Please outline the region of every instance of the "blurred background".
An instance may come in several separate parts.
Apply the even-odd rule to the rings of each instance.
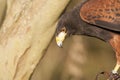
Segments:
[[[59,48],[56,44],[55,41],[55,37],[54,37],[47,50],[42,60],[37,66],[37,67],[32,75],[30,80],[95,80],[96,75],[100,72],[102,71],[106,71],[110,72],[114,67],[116,63],[115,53],[113,51],[110,45],[109,44],[97,39],[92,37],[88,37],[80,35],[75,35],[66,39],[64,43],[63,48]],[[71,10],[75,5],[79,4],[79,3],[84,0],[71,0],[71,1],[67,7],[65,11],[65,12]],[[100,80],[106,80],[102,78],[101,78]],[[103,77],[102,75],[101,77]]]

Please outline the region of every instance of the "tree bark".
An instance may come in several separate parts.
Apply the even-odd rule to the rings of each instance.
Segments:
[[[60,14],[63,10],[69,1],[70,0],[7,0],[7,9],[5,19],[2,25],[0,32],[0,80],[28,80],[31,74],[35,68],[37,64],[44,54],[44,52],[46,49],[51,39],[54,34],[56,22]]]

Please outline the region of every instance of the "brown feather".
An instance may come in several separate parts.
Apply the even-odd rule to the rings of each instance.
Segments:
[[[109,41],[114,50],[116,54],[117,59],[117,63],[120,64],[120,35],[114,34],[113,33],[113,38],[110,40]]]
[[[89,0],[85,2],[82,6],[80,10],[80,15],[83,20],[87,22],[101,27],[106,28],[111,30],[120,31],[120,0]]]

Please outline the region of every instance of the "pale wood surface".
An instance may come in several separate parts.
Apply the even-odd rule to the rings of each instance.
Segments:
[[[7,13],[5,17],[5,21],[3,23],[2,27],[0,31],[0,80],[28,80],[31,74],[35,68],[37,64],[42,57],[44,53],[44,52],[48,45],[51,39],[54,34],[56,22],[60,14],[63,10],[69,1],[70,0],[7,0]]]

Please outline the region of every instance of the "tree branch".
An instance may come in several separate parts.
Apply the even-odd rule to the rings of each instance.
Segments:
[[[7,10],[8,8],[7,13],[5,19],[5,20],[0,31],[0,79],[3,80],[28,80],[31,74],[39,61],[43,55],[44,50],[46,49],[51,39],[54,34],[55,28],[55,24],[60,14],[63,10],[69,1],[69,0],[27,0],[12,0],[12,2],[7,2],[8,5]]]

